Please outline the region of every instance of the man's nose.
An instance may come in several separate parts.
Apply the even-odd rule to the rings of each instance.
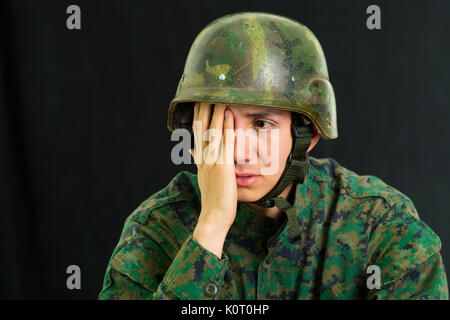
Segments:
[[[251,163],[257,164],[257,137],[254,130],[243,128],[235,128],[235,133],[234,156],[234,160],[236,164]]]

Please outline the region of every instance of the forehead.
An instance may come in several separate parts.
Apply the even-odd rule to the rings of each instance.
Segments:
[[[276,108],[265,106],[246,105],[238,104],[233,104],[226,107],[229,109],[234,113],[243,114],[243,115],[248,114],[259,114],[257,113],[266,114],[270,114],[284,116],[289,116],[291,112],[290,111],[282,110]]]

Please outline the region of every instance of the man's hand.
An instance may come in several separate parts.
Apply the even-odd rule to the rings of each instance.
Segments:
[[[201,194],[201,211],[197,225],[194,231],[193,236],[200,244],[220,258],[222,254],[223,246],[226,236],[236,216],[237,204],[237,190],[234,161],[234,121],[232,111],[226,110],[226,104],[215,104],[213,115],[211,116],[213,106],[208,102],[195,103],[193,129],[196,148],[193,155],[198,169],[198,181]],[[200,135],[209,129],[215,129],[208,142]]]

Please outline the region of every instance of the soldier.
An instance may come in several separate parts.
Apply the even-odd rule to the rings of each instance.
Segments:
[[[341,166],[332,158],[317,159],[308,155],[320,138],[334,139],[338,136],[334,93],[329,81],[325,58],[318,40],[308,28],[294,20],[271,14],[246,12],[224,16],[208,24],[196,38],[190,50],[176,95],[169,107],[168,128],[172,130],[182,128],[193,129],[196,141],[194,154],[198,175],[182,171],[164,188],[143,202],[126,220],[122,234],[109,262],[99,299],[448,299],[447,279],[440,252],[440,239],[419,217],[412,201],[404,194],[372,175],[359,175]],[[254,130],[257,144],[240,147],[236,141],[238,129]],[[263,160],[263,144],[272,139],[279,141],[277,149],[268,148],[272,155]],[[202,132],[209,129],[218,132],[214,138],[204,141]],[[280,163],[272,174],[261,174],[274,161]],[[219,162],[227,152],[232,152],[232,161]],[[278,132],[278,138],[263,136],[263,132]],[[204,155],[214,161],[202,162]]]

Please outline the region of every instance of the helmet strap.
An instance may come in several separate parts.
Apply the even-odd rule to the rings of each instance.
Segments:
[[[291,241],[295,241],[300,233],[298,224],[295,224],[296,215],[295,210],[289,202],[284,198],[279,196],[291,182],[298,183],[303,183],[308,171],[308,155],[307,150],[311,143],[311,138],[313,134],[313,129],[311,123],[307,118],[302,116],[303,124],[300,123],[301,120],[295,115],[293,114],[291,127],[294,139],[294,144],[286,163],[286,167],[278,183],[264,196],[259,200],[252,203],[265,208],[268,208],[276,206],[280,211],[285,212],[288,218],[288,224]]]

